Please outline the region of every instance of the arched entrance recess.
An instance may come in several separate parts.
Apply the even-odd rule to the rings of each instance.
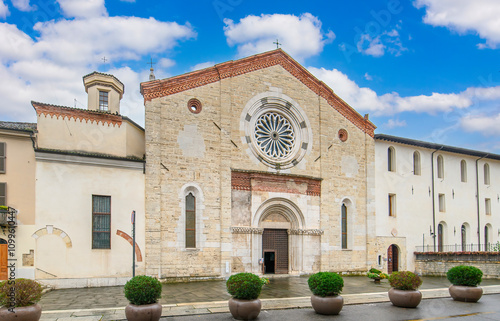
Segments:
[[[399,249],[396,244],[391,244],[388,249],[387,253],[388,261],[388,273],[397,272],[399,269]]]
[[[252,244],[258,244],[258,256],[262,258],[261,271],[265,274],[275,274],[298,273],[302,271],[303,255],[302,247],[304,230],[304,218],[299,208],[292,202],[286,199],[278,198],[274,198],[265,202],[260,206],[255,215],[253,220],[253,224],[263,230],[262,235],[255,235],[261,238]]]

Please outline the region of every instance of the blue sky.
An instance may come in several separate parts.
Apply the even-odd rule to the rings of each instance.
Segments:
[[[15,121],[36,121],[35,113],[30,104],[31,100],[67,106],[86,107],[86,96],[81,77],[95,70],[114,74],[125,83],[126,91],[122,103],[122,113],[144,124],[144,106],[138,83],[148,80],[149,70],[147,62],[152,57],[157,78],[164,78],[276,48],[273,42],[279,39],[281,48],[324,82],[361,114],[367,113],[378,128],[376,132],[468,148],[500,153],[500,0],[390,0],[316,1],[204,0],[166,1],[135,0],[0,0],[0,119]]]

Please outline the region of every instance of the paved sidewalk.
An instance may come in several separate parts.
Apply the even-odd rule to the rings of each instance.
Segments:
[[[42,321],[96,321],[121,320],[125,319],[124,308],[128,303],[123,294],[123,287],[106,287],[102,288],[70,289],[57,290],[47,293],[40,302],[43,308]],[[205,315],[228,312],[227,301],[230,297],[225,290],[225,281],[209,281],[203,282],[164,284],[162,298],[160,302],[163,306],[163,316]],[[287,277],[285,278],[272,278],[270,284],[264,287],[260,297],[264,310],[300,308],[310,308],[310,292],[307,285],[307,277]],[[365,277],[344,277],[345,286],[342,294],[346,305],[382,302],[388,302],[387,292],[389,285],[385,279],[378,286]],[[449,283],[446,278],[434,277],[423,277],[423,284],[420,289],[424,298],[445,298],[449,297],[448,289]],[[485,294],[500,293],[500,280],[485,279],[482,284]]]

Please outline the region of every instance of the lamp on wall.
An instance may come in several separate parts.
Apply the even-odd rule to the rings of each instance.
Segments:
[[[434,234],[432,230],[432,226],[430,226],[430,235],[433,236]]]

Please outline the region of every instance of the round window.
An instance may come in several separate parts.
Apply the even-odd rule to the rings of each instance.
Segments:
[[[249,148],[256,159],[268,166],[278,170],[290,168],[298,164],[302,159],[310,148],[310,144],[311,132],[308,120],[302,110],[290,99],[284,95],[277,97],[264,93],[258,95],[250,100],[245,107],[241,116],[242,123],[245,134],[244,140],[247,142]]]
[[[201,102],[197,99],[195,98],[193,98],[189,100],[187,104],[188,110],[193,113],[196,114],[200,113],[202,109],[202,105]]]

